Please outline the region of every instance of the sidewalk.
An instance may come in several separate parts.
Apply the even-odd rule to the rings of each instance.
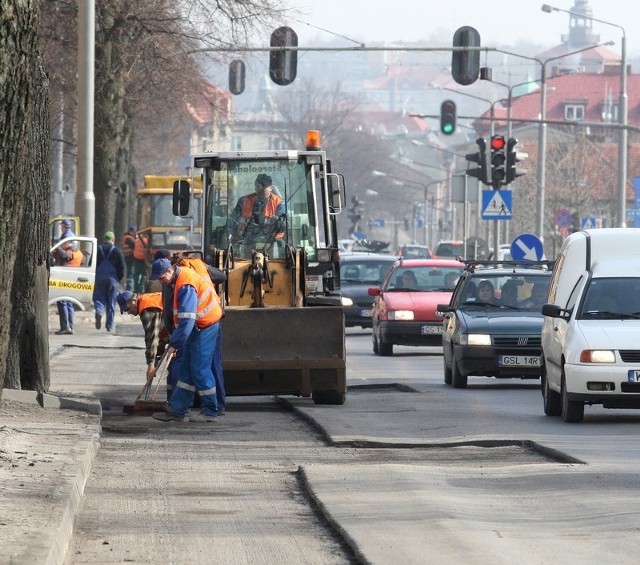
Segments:
[[[66,398],[45,394],[39,399],[34,391],[4,390],[0,402],[0,562],[20,564],[63,563],[73,527],[73,521],[99,446],[101,427],[101,407],[98,401],[81,397]],[[95,330],[92,311],[76,312],[75,335],[56,336],[54,332],[58,329],[57,310],[52,306],[49,317],[49,340],[52,383],[57,371],[61,370],[56,361],[57,354],[68,345],[95,347],[107,332]],[[127,337],[110,336],[113,346],[118,347],[124,343],[131,347],[133,324],[139,325],[140,347],[144,346],[139,320],[117,315],[116,335],[119,328]],[[87,372],[92,371],[91,363],[87,363]]]

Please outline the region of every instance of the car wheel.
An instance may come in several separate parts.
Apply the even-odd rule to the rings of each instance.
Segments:
[[[454,357],[452,360],[452,384],[454,388],[467,388],[467,376],[463,376],[460,371],[457,363]]]
[[[584,402],[569,400],[566,385],[566,381],[563,370],[561,385],[561,415],[564,421],[568,423],[578,423],[582,421],[584,416]]]
[[[385,342],[380,337],[379,344],[379,354],[382,356],[392,356],[393,354],[393,345],[394,344]]]
[[[443,356],[444,372],[444,383],[448,385],[452,385],[452,370],[447,365],[445,356]]]
[[[557,392],[550,389],[543,361],[541,376],[541,385],[544,411],[547,416],[560,416],[562,411],[561,402],[561,396]]]

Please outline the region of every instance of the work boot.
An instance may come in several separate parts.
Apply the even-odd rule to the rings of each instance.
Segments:
[[[96,314],[95,323],[95,327],[98,331],[99,330],[101,329],[101,325],[102,315],[98,314]]]
[[[173,421],[180,422],[188,422],[190,417],[184,416],[185,417],[180,416],[167,412],[157,412],[152,414],[152,417],[157,420],[167,422]]]
[[[55,332],[55,335],[64,335],[68,334],[69,330],[65,328],[64,328]]]
[[[202,412],[197,412],[189,416],[189,422],[215,422],[218,416],[205,414]]]

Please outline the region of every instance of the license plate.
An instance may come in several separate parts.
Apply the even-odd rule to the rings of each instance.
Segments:
[[[503,355],[498,357],[498,362],[499,366],[510,367],[541,367],[541,358],[538,356],[513,356]]]
[[[629,370],[628,373],[628,382],[631,383],[640,383],[640,370]]]
[[[372,317],[372,310],[370,309],[368,310],[361,310],[360,312],[360,316],[363,317]]]
[[[421,335],[441,334],[443,333],[443,329],[442,325],[436,326],[432,326],[422,325],[420,331]]]

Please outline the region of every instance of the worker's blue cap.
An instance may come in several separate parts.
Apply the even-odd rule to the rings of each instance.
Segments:
[[[63,220],[62,220],[61,224],[66,227],[71,227],[71,221],[69,219],[65,219]]]
[[[123,314],[127,311],[127,305],[128,301],[132,298],[134,293],[131,291],[126,290],[117,294],[116,300],[120,308],[120,313]]]
[[[166,258],[162,258],[154,261],[152,265],[150,280],[157,280],[172,266],[170,261]]]

